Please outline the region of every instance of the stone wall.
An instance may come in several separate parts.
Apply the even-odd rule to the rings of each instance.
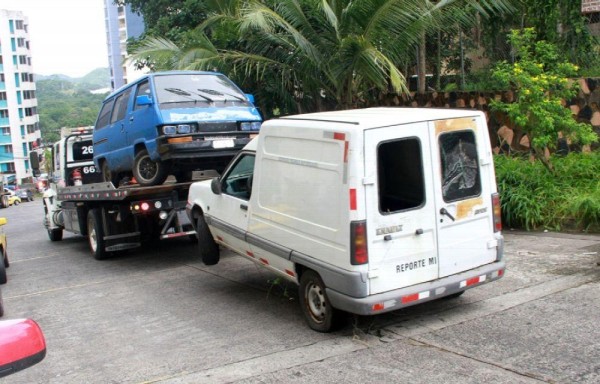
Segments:
[[[527,137],[518,127],[514,127],[503,113],[489,111],[489,102],[494,99],[509,102],[515,99],[512,91],[503,92],[448,92],[444,93],[432,92],[422,95],[417,94],[413,92],[409,95],[383,95],[379,102],[379,106],[401,106],[443,108],[470,108],[484,111],[488,117],[488,123],[493,148],[496,153],[514,151],[526,152],[529,148],[529,142]],[[576,98],[564,102],[566,108],[570,108],[574,116],[578,121],[587,123],[593,126],[600,138],[600,78],[578,79],[580,91]],[[565,141],[558,144],[560,150],[582,150],[598,149],[599,143],[594,144],[592,148],[575,148]]]

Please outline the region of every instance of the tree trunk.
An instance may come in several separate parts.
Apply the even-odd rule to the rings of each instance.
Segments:
[[[419,94],[424,94],[426,91],[426,33],[424,30],[421,34],[418,52],[418,88],[417,90]]]

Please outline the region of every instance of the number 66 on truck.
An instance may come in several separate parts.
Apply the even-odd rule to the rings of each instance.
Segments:
[[[206,265],[219,262],[219,246],[225,247],[299,285],[299,296],[303,314],[309,326],[316,331],[327,332],[336,328],[343,312],[365,315],[374,315],[448,296],[459,296],[466,290],[502,278],[505,269],[499,202],[488,130],[483,112],[468,110],[393,108],[375,108],[299,115],[269,121],[263,124],[259,135],[238,154],[219,178],[191,184],[186,208],[199,238],[198,250]]]

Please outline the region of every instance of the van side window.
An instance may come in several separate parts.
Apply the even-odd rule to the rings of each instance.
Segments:
[[[252,154],[246,154],[241,156],[235,164],[225,176],[222,181],[222,189],[223,193],[227,194],[246,200],[250,198],[251,193],[254,167],[255,156]]]
[[[149,82],[149,81],[146,80],[138,85],[137,90],[135,96],[135,108],[133,109],[137,110],[146,107],[145,105],[139,106],[141,105],[137,105],[137,97],[139,96],[146,95],[150,97],[151,97]]]
[[[95,128],[97,130],[105,127],[109,124],[110,120],[110,117],[112,109],[114,103],[114,99],[111,99],[103,104],[102,108],[99,114]]]
[[[128,89],[128,90],[124,92],[116,98],[115,105],[110,123],[114,123],[123,119],[124,119],[127,111],[127,107],[131,90],[132,89]]]
[[[479,170],[477,149],[476,145],[474,132],[470,131],[456,131],[442,134],[439,138],[439,143],[442,174],[442,194],[445,202],[449,202],[479,196],[481,192],[481,186]]]
[[[424,204],[425,199],[424,176],[420,141],[416,138],[408,138],[381,143],[377,149],[379,197],[379,208],[381,213],[386,214],[416,208]]]

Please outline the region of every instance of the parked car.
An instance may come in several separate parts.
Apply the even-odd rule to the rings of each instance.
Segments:
[[[0,217],[0,286],[7,283],[7,279],[6,268],[10,267],[9,266],[9,261],[7,251],[7,245],[6,236],[4,232],[1,227],[7,223],[7,219],[3,217]],[[4,309],[3,304],[1,288],[0,289],[0,317],[2,317],[4,313]],[[0,364],[0,373],[2,370]]]
[[[46,354],[46,345],[44,336],[42,330],[36,322],[30,319],[0,320],[0,378],[17,372],[38,363],[43,360]]]
[[[101,170],[104,180],[117,185],[122,176],[134,176],[139,184],[145,186],[162,184],[171,173],[179,182],[190,181],[193,170],[215,170],[220,173],[235,154],[245,146],[259,131],[263,119],[253,104],[253,96],[244,94],[232,81],[222,74],[214,72],[186,71],[172,71],[148,74],[110,94],[105,100],[95,124],[93,135],[93,157],[96,167]]]
[[[12,205],[19,205],[22,201],[20,197],[18,195],[14,194],[9,196],[9,206]]]
[[[20,196],[21,201],[25,201],[30,202],[34,200],[34,195],[35,187],[30,188],[26,186],[22,185],[16,190],[16,194],[19,198]]]

